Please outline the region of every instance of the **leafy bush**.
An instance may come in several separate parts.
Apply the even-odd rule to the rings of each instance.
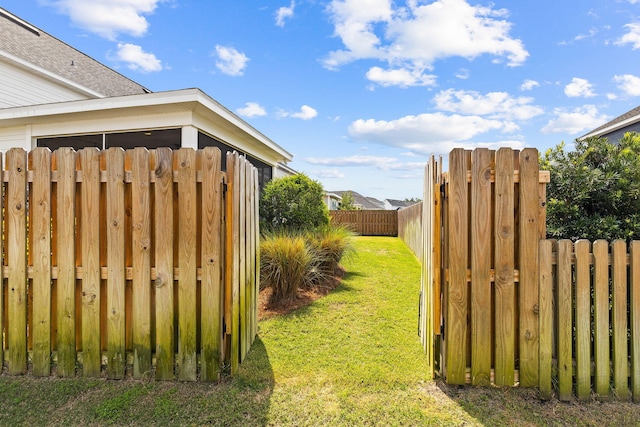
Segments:
[[[322,185],[303,174],[297,175],[274,179],[265,186],[260,202],[261,227],[265,230],[278,230],[301,231],[311,230],[326,226],[329,222],[329,212],[323,201],[324,191]]]
[[[600,239],[640,239],[640,134],[628,133],[617,143],[610,143],[604,138],[593,138],[575,142],[575,151],[566,152],[562,143],[548,150],[540,160],[541,168],[551,172],[551,181],[547,188],[547,232],[550,237],[576,240],[582,238],[591,240]]]

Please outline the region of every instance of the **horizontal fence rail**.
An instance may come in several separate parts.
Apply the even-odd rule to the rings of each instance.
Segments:
[[[615,395],[618,399],[625,400],[632,396],[634,402],[640,402],[640,241],[633,241],[627,246],[626,242],[619,240],[610,243],[601,239],[592,243],[586,240],[580,240],[574,243],[568,240],[540,240],[540,390],[543,397],[550,398],[555,385],[560,400],[570,400],[574,393],[578,399],[585,400],[595,396],[605,398]]]
[[[10,374],[23,374],[29,369],[36,376],[74,376],[78,367],[84,376],[99,376],[105,371],[108,378],[124,378],[127,371],[139,379],[154,371],[156,379],[217,380],[222,365],[229,361],[234,371],[253,341],[257,327],[257,238],[258,232],[257,171],[235,152],[227,155],[227,173],[221,171],[221,154],[217,148],[171,150],[138,148],[127,152],[117,148],[101,151],[89,148],[77,152],[66,147],[51,153],[47,148],[38,148],[28,153],[21,149],[9,149],[2,172],[3,218],[1,328],[3,337],[0,353]]]
[[[330,213],[332,223],[337,224],[344,225],[348,227],[357,234],[365,236],[398,236],[398,211],[394,210],[362,210],[340,211],[331,210]]]

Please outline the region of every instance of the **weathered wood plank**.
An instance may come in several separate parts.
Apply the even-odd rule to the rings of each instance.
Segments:
[[[151,236],[150,185],[149,180],[150,164],[149,153],[146,148],[137,148],[127,154],[131,156],[132,180],[131,185],[132,207],[131,212],[132,234],[132,265],[133,269],[132,280],[132,336],[134,357],[133,362],[133,377],[137,379],[143,378],[151,368],[151,262],[150,258],[151,246]]]
[[[49,376],[51,372],[51,176],[51,151],[46,148],[37,148],[30,153],[30,167],[34,174],[31,199],[30,228],[30,247],[33,266],[33,354],[32,371],[34,376]]]
[[[464,384],[466,380],[467,319],[467,282],[468,228],[468,214],[467,153],[462,149],[453,149],[449,156],[449,163],[450,169],[448,218],[449,224],[449,237],[448,256],[449,278],[447,298],[446,344],[451,351],[447,351],[446,360],[447,372],[446,381],[451,384]]]
[[[174,231],[173,227],[174,219],[173,194],[172,151],[168,148],[159,148],[153,152],[155,182],[154,189],[155,207],[154,218],[155,228],[154,232],[156,277],[155,281],[156,309],[156,378],[160,380],[174,379],[174,295],[173,291],[174,283],[174,258],[173,251]]]
[[[553,243],[548,240],[541,240],[539,250],[540,260],[540,274],[539,279],[540,283],[539,294],[540,302],[539,309],[540,353],[539,357],[540,361],[539,366],[539,383],[538,387],[542,399],[550,399],[553,391],[552,387],[553,331],[553,272],[552,255]]]
[[[107,170],[106,196],[107,250],[107,266],[108,270],[107,287],[107,374],[109,378],[124,379],[126,363],[125,342],[125,223],[124,203],[125,199],[124,178],[124,151],[120,148],[111,148],[105,151]]]
[[[197,373],[196,313],[196,226],[197,222],[196,213],[196,187],[195,170],[196,158],[194,149],[182,148],[174,153],[174,168],[178,173],[178,263],[180,270],[180,276],[178,282],[178,303],[179,307],[178,322],[178,353],[179,379],[185,381],[195,381]]]
[[[591,303],[590,299],[591,285],[590,274],[591,276],[589,259],[591,243],[587,240],[578,240],[575,244],[575,255],[576,259],[575,272],[575,348],[576,370],[575,380],[576,384],[576,394],[579,400],[584,400],[589,399],[591,395],[591,355],[590,351],[591,343]]]
[[[201,378],[205,381],[215,381],[219,379],[222,360],[222,285],[221,281],[222,271],[222,251],[221,226],[222,204],[222,186],[220,170],[221,158],[221,153],[218,148],[208,147],[202,151],[202,167],[203,171],[202,190],[202,216],[201,283],[201,298],[202,302],[201,321],[202,334],[201,341]]]
[[[609,243],[604,240],[598,240],[593,243],[594,266],[594,355],[595,362],[594,391],[600,397],[608,397],[610,392],[610,343],[609,320]]]
[[[538,318],[537,314],[538,300],[538,245],[540,232],[539,223],[539,177],[538,154],[537,150],[532,148],[526,148],[520,152],[519,163],[520,172],[519,223],[519,268],[520,272],[519,293],[519,327],[520,331],[519,348],[519,373],[520,385],[526,387],[535,387],[538,383],[538,359],[539,355],[538,342]]]
[[[612,267],[611,265],[612,277],[612,331],[613,337],[612,341],[613,345],[613,388],[618,399],[625,400],[629,397],[628,380],[628,373],[627,330],[628,326],[627,321],[627,277],[626,244],[624,240],[616,240],[611,245]]]
[[[81,185],[81,223],[80,238],[82,250],[82,339],[83,375],[90,377],[99,377],[101,372],[101,315],[100,311],[101,301],[100,283],[101,279],[100,260],[100,222],[104,219],[100,217],[100,152],[95,148],[85,148],[79,152],[81,167],[84,179]]]
[[[240,171],[239,163],[240,159],[238,152],[228,153],[227,160],[227,175],[229,179],[230,187],[228,196],[228,201],[232,204],[231,215],[227,217],[228,226],[227,239],[231,240],[230,251],[226,253],[231,263],[231,315],[230,320],[231,342],[230,346],[231,372],[233,375],[237,372],[240,361],[240,258],[240,215],[239,211],[240,203],[240,185],[239,181]]]
[[[475,385],[490,385],[491,379],[492,345],[491,341],[492,321],[492,297],[490,276],[491,260],[491,204],[491,184],[490,180],[492,160],[488,149],[475,149],[472,155],[471,210],[471,343],[472,347],[471,370],[471,383]]]
[[[631,353],[631,394],[635,403],[640,403],[640,241],[637,240],[630,243],[630,292],[629,296],[630,316],[630,331]]]
[[[573,243],[569,240],[560,240],[558,245],[557,288],[557,338],[558,342],[557,346],[558,382],[558,391],[560,400],[570,400],[572,396],[573,373],[572,330],[572,263],[571,259],[573,250]]]
[[[75,376],[76,351],[75,296],[75,287],[76,283],[75,270],[75,162],[76,152],[70,148],[60,148],[53,153],[56,159],[58,173],[57,192],[57,219],[56,223],[57,237],[57,351],[58,360],[57,375],[64,377]]]
[[[8,171],[9,179],[6,196],[7,200],[6,231],[8,267],[9,271],[8,284],[8,315],[7,340],[8,352],[7,356],[8,366],[8,373],[12,375],[23,374],[27,367],[27,289],[26,216],[27,162],[27,154],[23,149],[13,148],[6,153],[6,167]]]
[[[239,362],[242,362],[247,352],[248,342],[247,317],[247,274],[246,270],[247,260],[247,238],[246,231],[247,212],[245,200],[246,200],[246,159],[240,158],[238,163],[239,169],[238,177],[239,186],[237,187],[239,191],[239,208],[238,212],[239,216],[238,220],[239,230],[239,248],[240,253],[239,266],[239,325],[240,329],[239,334]]]
[[[515,331],[516,327],[515,320],[514,248],[515,244],[514,197],[514,172],[513,151],[508,148],[500,148],[496,154],[495,189],[495,350],[495,384],[511,386],[515,384]]]

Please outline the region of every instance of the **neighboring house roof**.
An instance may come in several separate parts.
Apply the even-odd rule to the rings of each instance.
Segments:
[[[374,198],[368,197],[363,196],[355,191],[346,190],[344,191],[329,191],[326,193],[332,193],[337,195],[343,197],[344,193],[350,192],[354,200],[354,204],[360,208],[364,210],[380,210],[384,209],[384,204],[380,201]]]
[[[137,83],[63,42],[10,13],[4,9],[0,8],[0,60],[8,62],[18,67],[43,76],[57,82],[69,85],[81,90],[91,97],[108,97],[149,93],[150,91]]]
[[[639,106],[631,110],[600,126],[577,139],[585,139],[591,137],[605,136],[640,122],[640,106]]]
[[[416,203],[415,202],[399,200],[391,199],[385,199],[385,202],[388,202],[391,207],[396,208],[403,208],[411,206]]]

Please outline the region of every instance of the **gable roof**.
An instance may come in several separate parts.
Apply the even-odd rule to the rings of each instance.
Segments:
[[[148,89],[63,42],[21,19],[0,7],[0,60],[9,62],[19,67],[63,83],[77,85],[92,97],[108,97],[151,93]]]
[[[598,127],[597,128],[582,136],[578,139],[583,139],[591,137],[596,137],[608,134],[617,130],[635,123],[640,121],[640,106],[639,106],[631,110]]]
[[[327,193],[332,193],[337,195],[343,197],[344,193],[350,192],[354,200],[354,204],[359,205],[365,210],[384,210],[384,206],[383,202],[371,197],[366,197],[354,191],[347,190],[345,191],[327,191]]]
[[[386,199],[386,200],[390,205],[395,207],[402,208],[411,206],[416,203],[416,202],[401,200],[390,199]]]

